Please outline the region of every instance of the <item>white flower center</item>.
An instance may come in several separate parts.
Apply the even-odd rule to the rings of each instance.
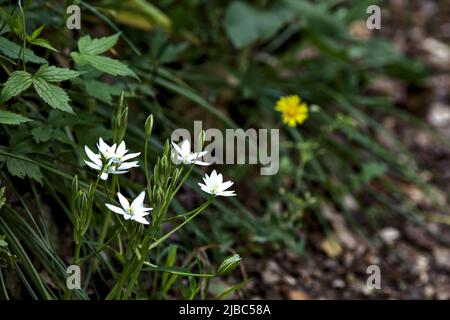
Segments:
[[[217,183],[215,185],[214,183],[211,187],[211,189],[210,189],[213,194],[216,194],[218,192],[219,186]]]
[[[110,159],[111,163],[117,164],[121,164],[122,161],[122,157],[112,156]]]

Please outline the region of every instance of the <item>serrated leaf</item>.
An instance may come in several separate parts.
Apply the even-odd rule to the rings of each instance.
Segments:
[[[48,82],[59,82],[75,78],[82,74],[83,73],[79,72],[65,68],[60,68],[53,66],[44,65],[35,73],[35,77],[39,77],[43,79]]]
[[[77,52],[73,52],[70,54],[73,60],[74,60],[76,64],[81,65],[88,65],[89,63],[89,59],[88,61],[89,56],[86,56],[81,54]]]
[[[8,79],[5,84],[1,92],[0,101],[3,102],[7,101],[13,97],[17,96],[17,95],[26,90],[31,86],[32,80],[32,75],[24,71],[14,71]]]
[[[131,76],[138,79],[137,75],[125,64],[117,60],[112,59],[108,57],[98,56],[89,56],[87,59],[90,65],[99,70],[112,75]]]
[[[12,59],[16,59],[20,58],[21,46],[5,38],[0,36],[0,52],[1,52],[7,57]],[[30,62],[40,64],[46,63],[47,61],[45,59],[35,55],[33,51],[29,49],[25,49],[25,62]]]
[[[1,124],[12,125],[16,125],[27,122],[32,120],[19,114],[15,113],[5,110],[0,110],[0,122]]]
[[[66,112],[73,113],[72,107],[69,104],[70,98],[64,90],[57,86],[46,82],[43,78],[39,77],[35,77],[33,80],[33,85],[36,91],[41,98],[48,104],[52,107]]]
[[[37,165],[18,159],[8,158],[6,162],[7,169],[12,175],[23,179],[27,177],[31,178],[42,184],[42,180],[43,176],[42,173]]]
[[[79,53],[86,55],[97,55],[105,52],[114,46],[117,42],[120,35],[118,32],[117,34],[107,37],[100,38],[96,39],[93,39],[88,35],[81,38],[78,43]]]
[[[28,41],[31,44],[45,48],[55,52],[59,52],[58,50],[51,45],[50,41],[44,38],[40,38]]]
[[[40,142],[44,142],[48,141],[51,137],[53,132],[54,131],[52,127],[44,125],[35,128],[31,130],[32,135],[34,140],[39,143]]]
[[[45,25],[42,25],[42,26],[34,30],[31,35],[27,37],[30,40],[34,40],[38,38],[44,29],[45,27]]]

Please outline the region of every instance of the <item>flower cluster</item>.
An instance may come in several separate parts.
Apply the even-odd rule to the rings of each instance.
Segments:
[[[216,170],[213,171],[209,177],[206,173],[203,178],[204,184],[198,182],[198,184],[204,192],[208,193],[215,196],[223,196],[227,197],[237,195],[232,191],[225,191],[234,184],[230,181],[224,182],[222,174],[217,174]],[[203,162],[199,160],[208,152],[197,152],[191,153],[191,147],[190,143],[187,139],[183,140],[179,146],[172,142],[174,149],[172,155],[172,160],[176,163],[191,164],[195,164],[205,166],[210,165],[209,163]]]
[[[89,160],[85,160],[86,164],[93,169],[99,171],[99,178],[103,180],[107,180],[110,174],[123,174],[128,172],[132,168],[139,167],[138,161],[128,161],[140,155],[140,153],[128,153],[124,140],[119,144],[114,144],[110,146],[104,142],[100,137],[97,145],[98,153],[94,153],[89,147],[85,146],[85,151]],[[123,216],[125,220],[132,220],[144,224],[149,224],[145,217],[150,214],[151,208],[144,207],[145,191],[143,191],[130,203],[119,191],[117,194],[120,207],[110,204],[104,204],[108,209]],[[223,175],[214,170],[210,175],[206,174],[203,178],[204,184],[199,183],[200,188],[205,192],[214,196],[223,196],[228,197],[236,195],[234,191],[227,190],[234,184],[230,181],[223,181]],[[206,153],[205,151],[191,153],[191,146],[188,140],[184,140],[180,145],[173,143],[172,160],[178,164],[191,165],[193,164],[206,166],[211,164],[200,161]]]
[[[103,180],[107,180],[109,174],[122,174],[127,173],[129,169],[139,166],[137,161],[125,162],[140,155],[140,153],[135,153],[127,154],[128,150],[127,151],[125,143],[123,140],[118,146],[114,143],[111,147],[105,143],[101,137],[97,145],[99,153],[95,153],[85,145],[85,151],[90,161],[85,160],[85,163],[90,167],[100,172],[100,178]]]

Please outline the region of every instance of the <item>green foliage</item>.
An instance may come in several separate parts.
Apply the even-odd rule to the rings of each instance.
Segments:
[[[44,38],[38,38],[41,34],[45,27],[45,25],[42,25],[42,26],[33,31],[33,32],[30,36],[26,36],[26,39],[28,43],[34,45],[42,47],[50,50],[55,52],[59,51],[53,47],[50,42],[50,41]]]
[[[14,97],[18,95],[29,88],[33,84],[33,80],[32,75],[24,71],[15,71],[8,79],[3,88],[1,92],[1,97],[0,101],[5,102]]]
[[[16,125],[27,122],[32,120],[19,114],[4,110],[0,110],[0,123],[3,124],[12,125]]]
[[[93,39],[88,35],[81,38],[78,42],[78,48],[79,52],[72,52],[71,55],[76,63],[82,66],[89,65],[100,71],[116,76],[129,76],[137,78],[137,76],[128,66],[121,62],[104,56],[98,56],[115,46],[120,35],[117,34],[112,36],[98,39]]]
[[[9,78],[2,89],[1,96],[1,101],[5,102],[23,92],[33,85],[36,92],[44,101],[52,107],[63,111],[73,113],[73,111],[69,104],[70,98],[64,90],[57,86],[50,83],[51,82],[59,82],[77,77],[81,74],[78,72],[63,68],[58,68],[53,66],[43,65],[37,71],[34,75],[24,71],[15,71]]]
[[[225,15],[225,19],[224,23],[225,29],[233,44],[237,48],[242,48],[259,40],[267,40],[271,38],[286,22],[290,21],[293,17],[292,13],[285,6],[277,6],[264,10],[259,10],[246,3],[239,1],[233,1],[227,8]]]
[[[20,57],[21,50],[21,46],[1,36],[0,37],[0,52],[6,56],[7,57],[13,59],[19,59]],[[26,48],[25,51],[25,62],[28,62],[40,64],[46,63],[45,59],[38,56],[31,50]]]
[[[69,104],[70,98],[64,90],[57,86],[49,83],[42,77],[37,76],[33,78],[33,84],[34,88],[39,96],[48,104],[52,107],[63,111],[73,113],[72,107]]]
[[[1,11],[0,54],[1,71],[0,150],[1,180],[13,195],[6,200],[1,193],[0,235],[0,253],[8,252],[16,275],[12,280],[23,289],[24,296],[38,299],[71,298],[65,287],[65,257],[79,250],[78,260],[86,269],[86,281],[76,295],[76,299],[131,298],[226,298],[243,290],[248,279],[236,268],[248,255],[269,256],[273,251],[288,248],[301,255],[308,249],[310,224],[324,234],[333,231],[320,210],[322,202],[334,204],[352,228],[362,228],[353,220],[356,215],[363,220],[373,211],[397,213],[420,222],[421,213],[396,186],[399,182],[413,184],[428,194],[429,189],[418,173],[421,166],[399,141],[378,120],[385,116],[401,116],[412,125],[421,122],[393,107],[383,96],[364,95],[373,79],[391,77],[417,84],[427,73],[422,64],[407,58],[388,41],[376,38],[357,39],[347,32],[350,23],[364,18],[368,1],[298,1],[254,2],[232,1],[212,5],[205,1],[161,2],[157,7],[142,1],[80,1],[88,16],[84,32],[94,29],[96,35],[63,33],[65,6],[58,1],[34,1],[24,8],[25,25],[12,5]],[[200,120],[215,128],[280,128],[280,171],[276,176],[262,177],[250,166],[221,166],[236,182],[238,198],[216,202],[207,208],[196,204],[208,201],[196,186],[202,171],[194,167],[189,172],[175,168],[170,160],[170,146],[164,142],[175,128],[191,128],[193,120]],[[114,143],[126,138],[129,149],[142,153],[139,169],[95,186],[95,173],[84,166],[84,145],[94,146],[99,137]],[[152,211],[151,231],[125,223],[105,209],[104,202],[112,203],[119,188],[121,192],[133,196],[145,188]],[[274,106],[279,96],[298,94],[310,105],[310,118],[299,128],[284,128]],[[214,278],[232,271],[230,287],[216,286]],[[345,200],[350,194],[361,207],[357,212],[347,209]],[[0,291],[3,297],[9,294],[0,271]],[[59,231],[73,227],[73,239]],[[152,29],[158,25],[173,33]]]

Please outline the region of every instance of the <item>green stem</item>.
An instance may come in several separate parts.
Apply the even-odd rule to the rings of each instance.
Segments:
[[[106,299],[110,300],[119,298],[121,297],[120,292],[126,280],[126,279],[130,278],[127,288],[125,292],[122,297],[126,298],[130,296],[133,289],[138,279],[141,270],[145,262],[146,257],[151,250],[157,247],[199,214],[213,201],[213,198],[209,198],[208,201],[196,209],[196,212],[192,214],[189,218],[152,244],[149,243],[151,240],[153,232],[149,232],[145,238],[142,244],[143,251],[141,252],[141,256],[139,260],[136,258],[131,261],[132,262],[125,267],[118,281],[114,287],[108,295]]]
[[[80,265],[82,263],[83,263],[92,257],[96,255],[103,250],[119,235],[120,231],[124,228],[125,224],[123,224],[110,239],[101,245],[98,249],[84,257],[79,260]]]
[[[213,200],[213,198],[209,198],[208,201],[198,208],[197,208],[195,213],[191,214],[191,216],[176,227],[166,234],[150,245],[149,250],[149,251],[155,248],[165,241],[167,239],[176,232],[193,219],[205,209],[206,209]]]
[[[22,33],[23,41],[23,45],[20,52],[23,66],[23,70],[26,71],[25,55],[26,43],[27,40],[25,39],[27,38],[26,31],[26,27],[25,18],[22,6],[21,0],[18,1],[19,9],[21,14],[23,26],[23,35]]]

